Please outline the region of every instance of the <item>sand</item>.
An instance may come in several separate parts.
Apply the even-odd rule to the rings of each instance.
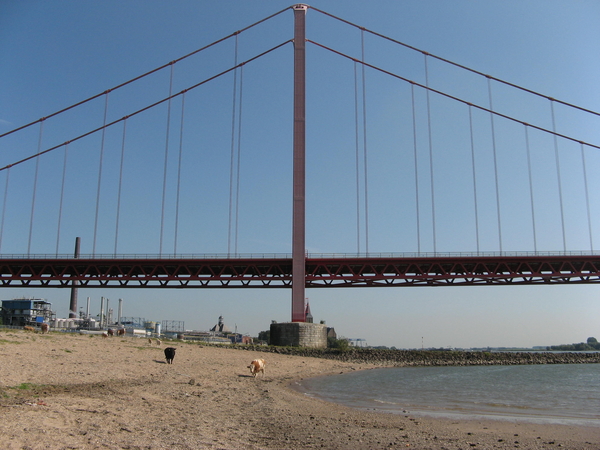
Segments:
[[[160,346],[142,338],[52,333],[44,335],[17,330],[0,331],[0,449],[378,449],[403,448],[426,449],[600,449],[600,428],[562,426],[500,421],[434,419],[398,414],[358,410],[312,398],[289,387],[298,379],[374,367],[330,360],[212,347],[189,343],[163,341]],[[266,358],[267,364],[266,375],[253,378],[246,366],[255,358]],[[173,365],[164,363],[164,346],[177,347]]]

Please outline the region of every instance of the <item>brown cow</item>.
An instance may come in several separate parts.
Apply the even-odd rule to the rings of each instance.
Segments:
[[[125,334],[125,329],[123,328],[121,328],[117,330],[117,336],[124,336]]]
[[[24,326],[23,330],[30,332],[35,332],[35,328],[31,326]]]
[[[251,374],[256,378],[259,372],[263,372],[263,378],[265,375],[265,367],[266,363],[264,359],[256,359],[251,362],[249,366],[247,366],[250,370]]]
[[[114,332],[113,329],[110,328],[107,330],[108,336],[112,336],[110,337],[114,336]]]
[[[41,328],[42,335],[43,334],[48,333],[50,328],[48,323],[42,323],[40,328]]]

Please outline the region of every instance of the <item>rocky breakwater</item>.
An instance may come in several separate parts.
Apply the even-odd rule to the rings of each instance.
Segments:
[[[581,352],[557,353],[553,352],[497,352],[475,351],[398,350],[376,349],[363,349],[355,348],[342,351],[335,349],[317,349],[286,347],[262,346],[231,346],[240,349],[309,357],[322,358],[357,363],[399,367],[408,366],[461,366],[484,365],[511,365],[600,363],[600,352],[585,353]]]

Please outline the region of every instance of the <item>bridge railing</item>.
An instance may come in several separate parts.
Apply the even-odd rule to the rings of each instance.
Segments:
[[[307,253],[306,258],[311,259],[323,259],[398,258],[437,258],[492,257],[523,257],[558,256],[589,256],[600,255],[600,251],[513,251],[461,252],[412,252],[348,253]],[[133,254],[80,254],[78,259],[109,260],[135,259],[146,260],[183,260],[187,259],[202,260],[232,260],[236,259],[243,260],[251,259],[255,260],[266,259],[292,259],[292,253],[245,253],[185,254],[152,254],[137,253]],[[5,259],[73,259],[73,254],[0,254],[0,260]]]

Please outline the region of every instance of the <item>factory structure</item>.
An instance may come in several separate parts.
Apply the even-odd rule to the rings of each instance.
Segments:
[[[15,327],[22,327],[27,326],[40,327],[43,323],[48,324],[53,331],[77,332],[85,334],[100,334],[108,330],[124,329],[127,335],[142,337],[164,337],[174,339],[200,341],[209,343],[230,344],[234,343],[247,344],[252,343],[252,338],[233,331],[225,325],[223,316],[219,316],[217,324],[208,331],[186,330],[184,321],[169,320],[155,321],[147,320],[142,317],[123,317],[123,299],[119,299],[116,316],[108,298],[100,297],[100,314],[92,315],[90,308],[91,300],[88,296],[85,312],[82,307],[77,313],[72,302],[68,318],[59,318],[52,309],[52,304],[43,299],[37,298],[25,298],[6,300],[1,300],[0,317],[0,326]]]

